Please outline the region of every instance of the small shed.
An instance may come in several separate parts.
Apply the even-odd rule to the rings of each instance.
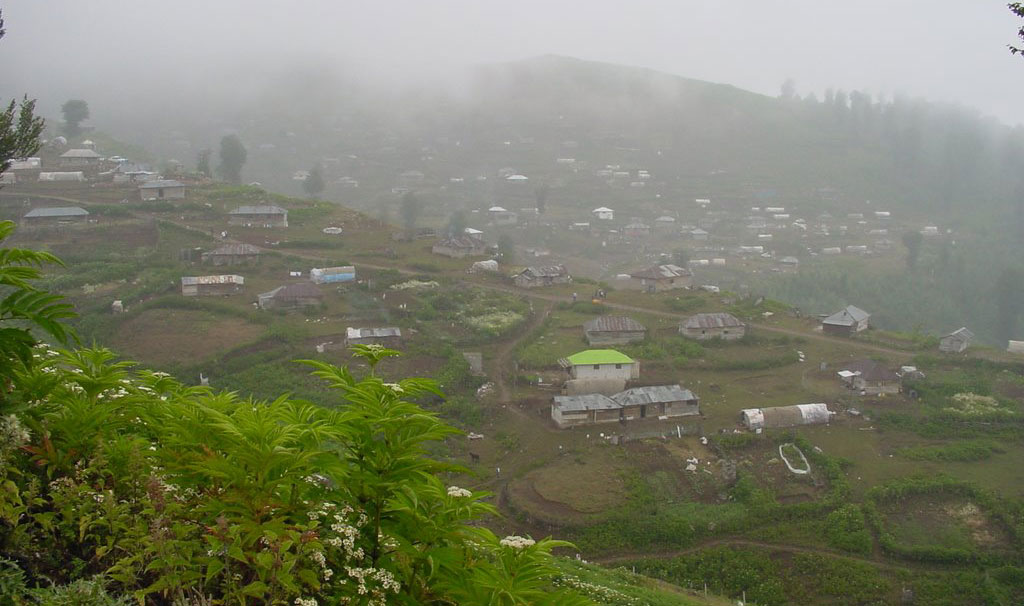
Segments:
[[[869,359],[863,359],[843,364],[837,374],[845,385],[863,395],[870,395],[874,396],[899,393],[901,384],[900,375],[894,371],[887,368],[885,364]]]
[[[269,292],[258,294],[258,306],[262,309],[294,309],[306,307],[314,307],[320,305],[323,299],[323,294],[318,287],[308,282],[300,282],[278,287]]]
[[[185,184],[175,180],[154,180],[142,183],[139,187],[140,196],[143,201],[161,200],[168,199],[185,199]]]
[[[25,157],[27,158],[16,159],[12,160],[9,169],[13,171],[22,171],[41,170],[42,166],[41,158],[37,157]]]
[[[614,219],[614,210],[606,207],[600,207],[592,210],[591,213],[599,220],[610,221]]]
[[[690,231],[690,235],[693,240],[698,241],[704,241],[708,240],[709,232],[701,228],[697,228]]]
[[[518,221],[518,217],[516,213],[508,210],[500,206],[493,206],[488,209],[488,214],[492,223],[497,226],[504,225],[515,225]]]
[[[23,218],[27,224],[32,225],[54,224],[72,222],[83,220],[90,215],[88,211],[80,207],[43,207],[36,208],[25,214]]]
[[[346,344],[351,345],[360,344],[364,345],[377,344],[390,347],[396,345],[400,342],[402,335],[400,328],[394,327],[358,328],[348,327],[346,330]]]
[[[822,322],[822,329],[825,334],[841,336],[850,336],[858,332],[865,330],[869,327],[869,320],[870,316],[867,312],[852,305],[848,305],[847,307],[825,318]]]
[[[723,312],[701,313],[693,315],[682,322],[679,327],[679,333],[685,337],[700,340],[705,340],[719,338],[725,340],[737,340],[745,336],[746,325],[734,316]]]
[[[826,424],[830,421],[832,414],[824,403],[812,403],[778,407],[747,409],[741,410],[741,421],[749,430],[756,430],[768,428],[783,428],[814,424]]]
[[[961,353],[967,349],[974,337],[973,333],[965,327],[962,327],[947,335],[943,336],[940,340],[939,351],[949,353]]]
[[[241,292],[244,284],[244,277],[239,275],[213,275],[209,276],[181,277],[182,296],[226,296]]]
[[[566,395],[554,396],[551,412],[552,418],[558,427],[565,428],[580,425],[608,422],[616,422],[620,420],[622,411],[621,406],[609,397],[601,394],[581,394],[579,395]]]
[[[260,258],[261,251],[258,247],[244,243],[230,243],[208,252],[202,253],[201,258],[203,264],[209,263],[215,266],[247,264],[248,263],[257,263]]]
[[[40,172],[38,176],[38,181],[43,182],[80,182],[85,181],[84,173],[80,171],[59,171],[57,172]]]
[[[250,227],[288,227],[288,210],[274,205],[242,205],[229,212],[229,224]]]
[[[356,280],[356,271],[354,266],[337,266],[339,267],[317,268],[312,268],[309,273],[310,279],[314,284],[339,283],[350,282]]]
[[[585,336],[589,345],[616,345],[644,341],[647,332],[647,328],[630,317],[622,316],[603,316],[587,321],[583,326]]]
[[[529,267],[513,277],[513,281],[516,286],[523,288],[533,288],[550,286],[560,284],[570,283],[572,279],[564,265],[552,265],[554,266]]]

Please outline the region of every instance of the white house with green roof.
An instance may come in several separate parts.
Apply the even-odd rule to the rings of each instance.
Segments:
[[[613,349],[588,349],[559,360],[560,365],[567,370],[569,376],[563,390],[568,395],[599,393],[609,395],[622,391],[629,380],[639,378],[639,363],[628,356]]]

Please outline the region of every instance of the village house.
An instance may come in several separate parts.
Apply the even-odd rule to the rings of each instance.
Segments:
[[[591,212],[597,220],[610,221],[614,219],[614,210],[606,207],[594,208]]]
[[[552,419],[560,429],[581,425],[649,418],[699,415],[699,399],[692,392],[677,385],[665,385],[632,388],[615,394],[609,397],[601,394],[589,394],[554,397],[551,412]]]
[[[36,208],[24,215],[23,219],[27,225],[59,224],[63,223],[76,222],[85,219],[90,213],[84,209],[79,207],[45,207],[41,208]]]
[[[516,286],[523,288],[533,288],[551,286],[557,284],[571,283],[572,279],[567,270],[563,265],[552,265],[554,266],[529,267],[513,277],[513,281]]]
[[[440,240],[432,246],[432,253],[453,258],[463,258],[467,256],[478,256],[486,253],[486,244],[480,239],[466,235],[461,236],[450,236]]]
[[[585,337],[589,345],[593,346],[600,345],[617,345],[643,341],[646,336],[647,328],[631,318],[624,316],[603,316],[587,321],[583,326]]]
[[[679,333],[685,337],[700,340],[705,340],[719,338],[725,340],[737,340],[743,337],[746,331],[746,325],[734,316],[723,312],[714,313],[699,313],[688,318],[680,324]]]
[[[866,330],[869,326],[869,322],[870,314],[854,306],[850,305],[845,308],[827,317],[822,322],[822,329],[825,334],[840,336],[850,336],[858,332]]]
[[[181,277],[181,284],[182,296],[215,296],[220,295],[225,296],[240,293],[244,284],[244,277],[239,275],[213,275],[209,276]]]
[[[900,393],[901,379],[899,374],[888,368],[882,363],[868,359],[864,359],[842,364],[837,374],[845,386],[862,395],[879,396],[879,395]]]
[[[389,347],[395,347],[401,340],[402,336],[401,329],[397,327],[359,328],[348,327],[346,330],[346,345],[356,345],[354,344],[367,345],[375,344]]]
[[[568,372],[568,378],[563,385],[563,394],[572,395],[598,393],[608,395],[622,391],[629,380],[639,378],[639,363],[622,353],[611,349],[589,349],[559,360],[559,364]]]
[[[216,266],[248,264],[249,263],[258,263],[261,253],[260,249],[252,245],[244,243],[230,243],[210,251],[202,253],[201,258],[203,264],[209,263]]]
[[[812,403],[778,407],[746,409],[741,411],[741,421],[750,431],[757,431],[767,428],[782,428],[816,424],[825,424],[829,423],[833,414],[824,403]]]
[[[641,222],[633,222],[626,225],[623,229],[623,235],[628,238],[640,238],[650,236],[651,232],[651,227]]]
[[[704,241],[708,240],[709,232],[699,227],[694,229],[689,232],[692,239],[696,241]]]
[[[140,196],[143,201],[170,199],[181,199],[185,198],[185,184],[175,180],[154,180],[142,183],[139,187]]]
[[[354,266],[337,266],[339,267],[319,268],[312,268],[309,273],[310,280],[316,284],[352,282],[356,279],[356,271]]]
[[[961,353],[967,349],[974,337],[973,333],[965,327],[962,327],[947,335],[943,336],[940,340],[939,351],[947,353]]]
[[[278,287],[268,292],[258,295],[258,306],[262,309],[296,309],[306,307],[315,307],[321,305],[323,298],[323,293],[313,284],[306,282],[300,282]]]
[[[272,205],[242,205],[229,212],[229,224],[250,227],[288,227],[288,210]]]
[[[464,230],[464,235],[472,238],[477,239],[482,241],[484,236],[484,232],[480,230],[470,227],[466,227]]]
[[[70,149],[59,157],[58,163],[60,167],[71,168],[79,168],[90,167],[98,165],[102,158],[98,153],[90,149]]]
[[[683,288],[689,288],[692,284],[693,273],[686,268],[671,264],[657,265],[630,273],[629,285],[634,288],[638,288],[646,292],[652,293]]]
[[[488,209],[488,215],[492,223],[497,226],[508,225],[515,225],[518,221],[518,217],[516,213],[508,210],[500,206],[493,206]]]

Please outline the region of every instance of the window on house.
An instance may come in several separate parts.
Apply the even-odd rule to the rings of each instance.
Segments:
[[[594,370],[598,370],[600,369],[600,365],[599,364],[596,364],[592,366]]]
[[[615,365],[616,369],[622,369],[622,364],[617,364]]]

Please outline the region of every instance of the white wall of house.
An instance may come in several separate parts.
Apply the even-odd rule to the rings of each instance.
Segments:
[[[639,363],[635,363],[587,365],[575,365],[572,367],[571,374],[573,378],[588,380],[593,379],[597,380],[614,379],[626,380],[639,378]]]

